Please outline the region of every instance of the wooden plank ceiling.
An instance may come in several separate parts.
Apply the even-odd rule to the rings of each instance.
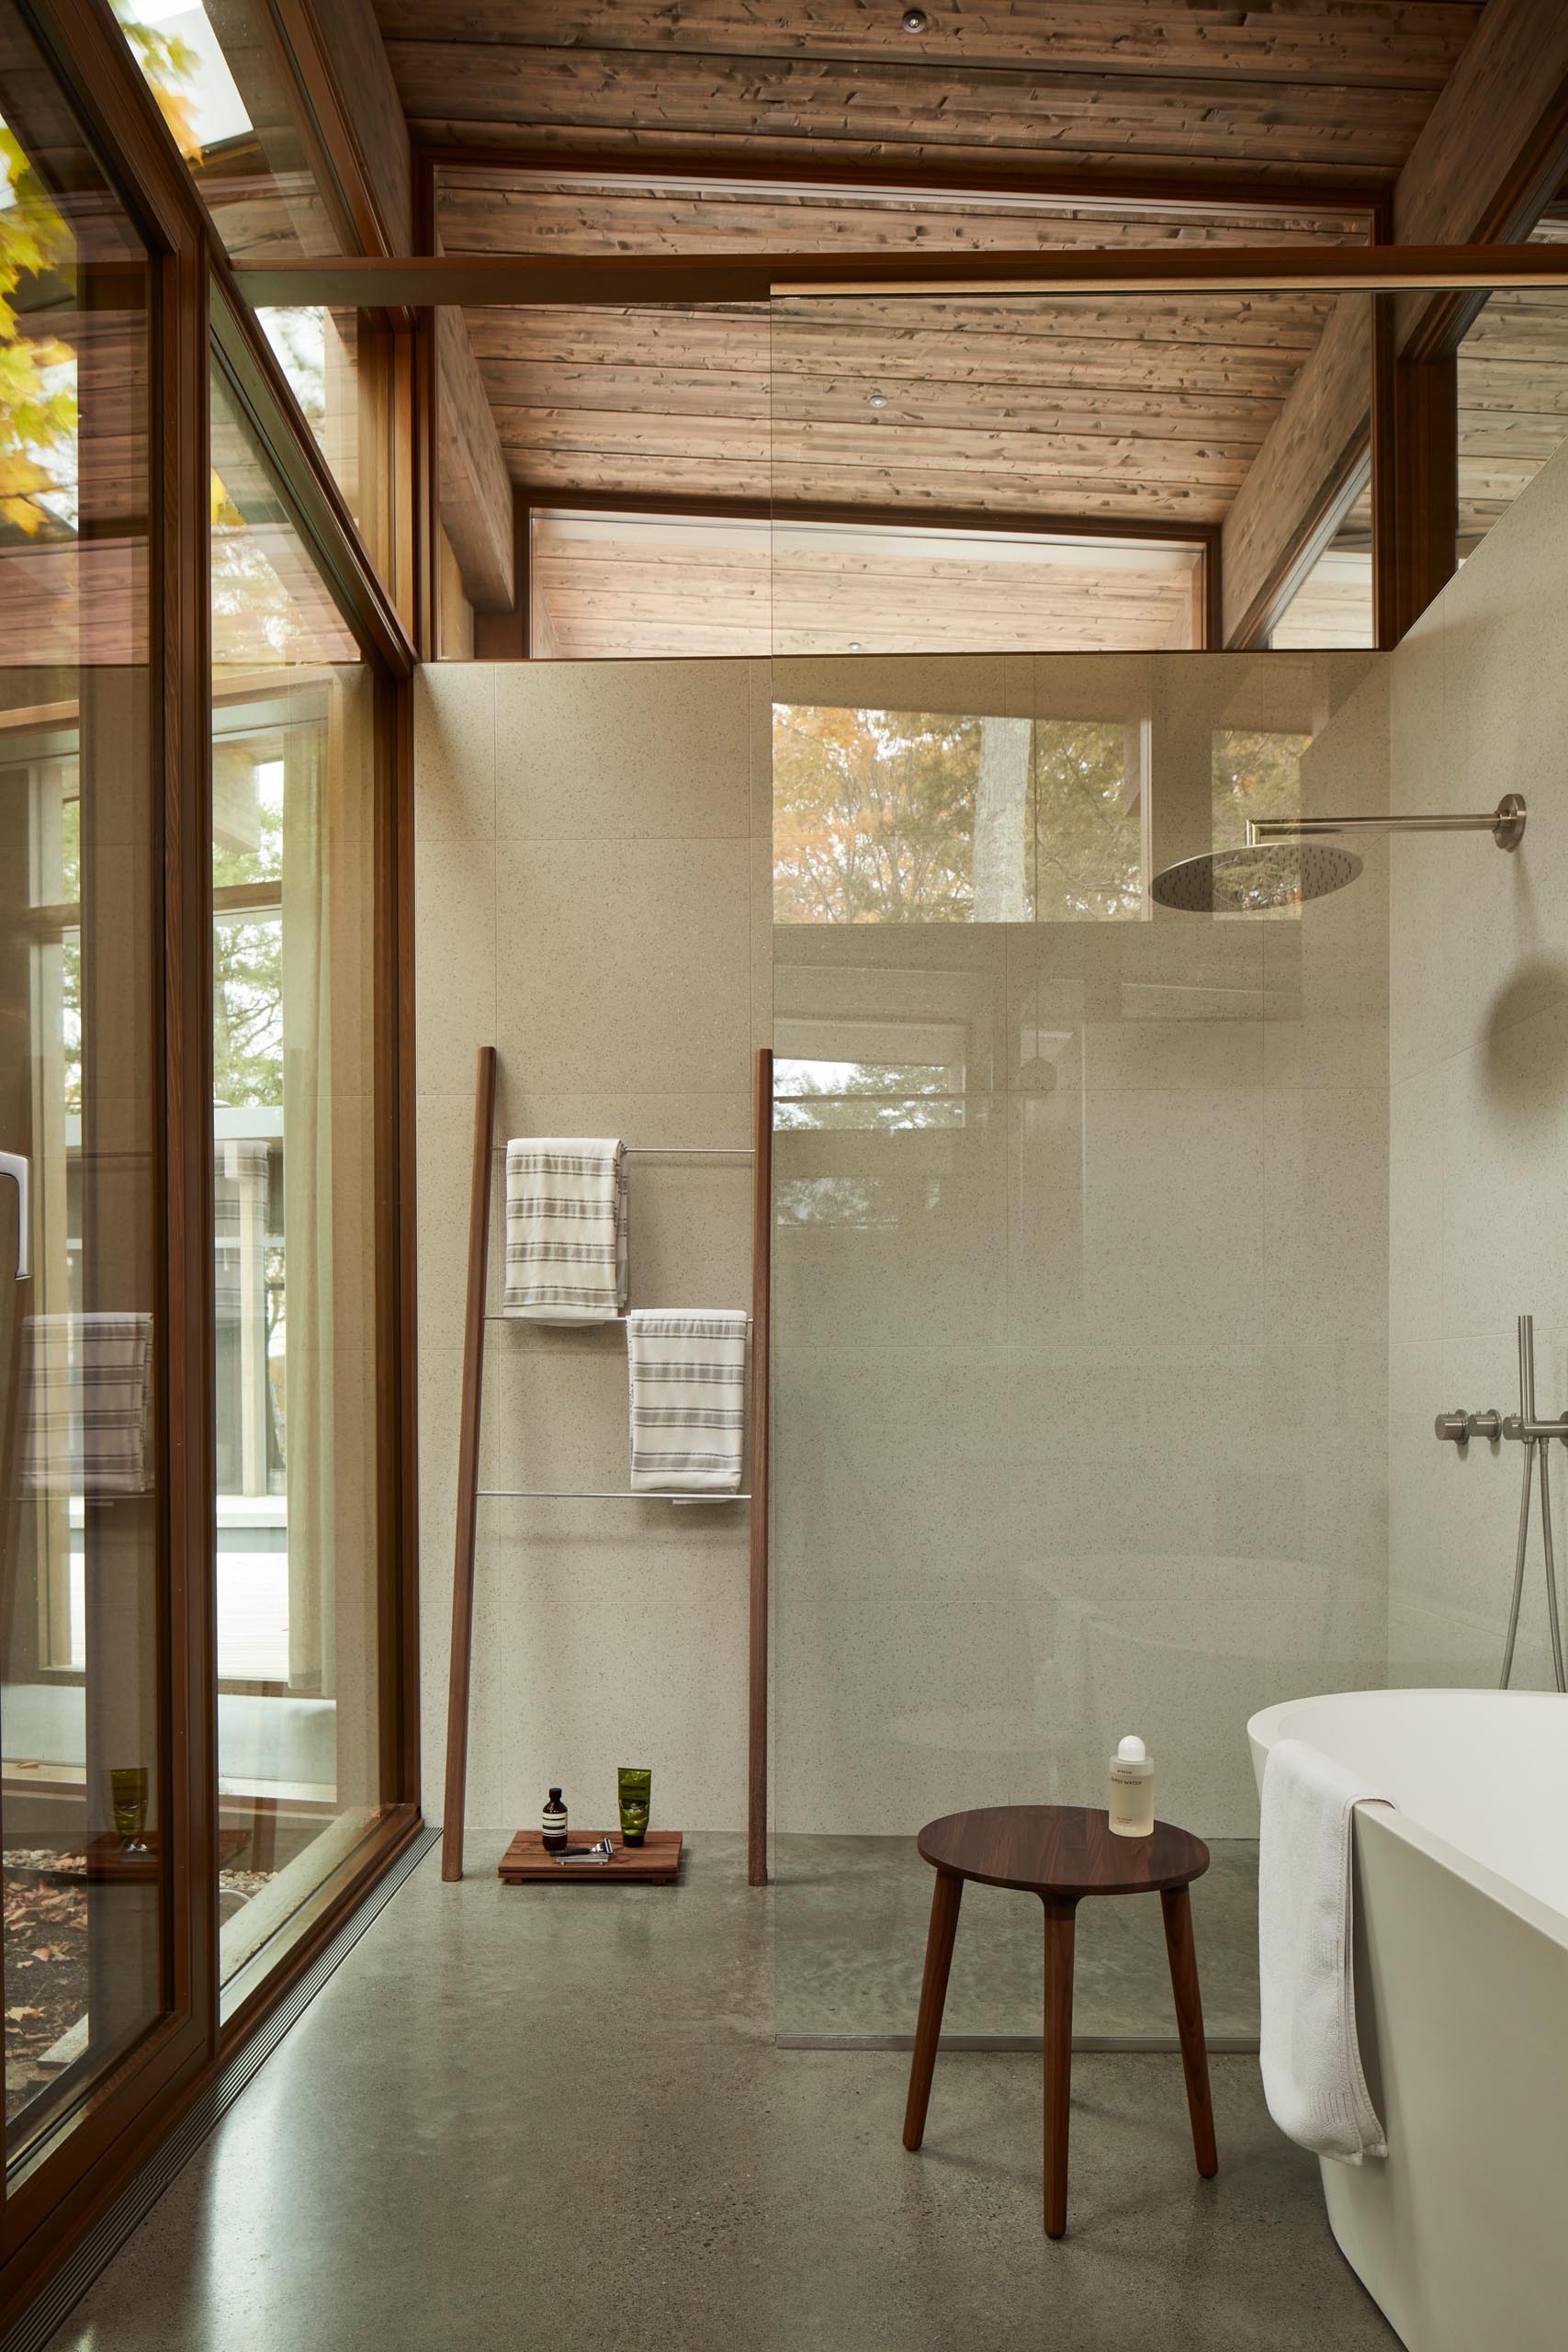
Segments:
[[[507,146],[689,148],[846,161],[951,164],[955,154],[1051,160],[1100,176],[1166,168],[1311,183],[1392,181],[1408,154],[1481,10],[1467,0],[934,0],[925,31],[903,31],[901,0],[378,0],[378,13],[406,112],[417,140]]]
[[[1390,190],[1482,14],[1472,0],[949,0],[913,38],[892,0],[376,0],[389,59],[414,138],[437,151],[436,232],[448,252],[793,252],[1365,240],[1378,193]],[[512,480],[531,502],[566,507],[571,496],[830,503],[898,515],[1051,516],[1195,534],[1222,523],[1332,307],[1304,294],[1207,301],[818,301],[732,310],[469,312],[467,320]],[[605,573],[638,610],[676,575],[665,561],[643,581]],[[1163,581],[1141,610],[1139,630],[1176,628]],[[1108,613],[1123,610],[1123,579],[1103,584]]]

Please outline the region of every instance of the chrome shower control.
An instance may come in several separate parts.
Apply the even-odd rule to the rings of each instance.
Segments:
[[[1519,1410],[1504,1420],[1504,1437],[1523,1442],[1523,1471],[1514,1577],[1499,1688],[1509,1688],[1520,1614],[1529,1527],[1532,1473],[1538,1470],[1548,1620],[1555,1690],[1560,1693],[1568,1692],[1560,1612],[1550,1489],[1549,1444],[1555,1437],[1568,1442],[1568,1414],[1550,1421],[1538,1417],[1533,1317],[1521,1315],[1517,1319]]]
[[[1502,1437],[1504,1425],[1502,1416],[1495,1408],[1467,1415],[1467,1435],[1472,1438],[1478,1437],[1489,1442],[1497,1442]]]
[[[1470,1434],[1469,1416],[1461,1408],[1451,1412],[1439,1414],[1435,1420],[1435,1432],[1439,1440],[1451,1442],[1461,1447],[1467,1443]]]
[[[1568,1412],[1554,1420],[1545,1421],[1536,1420],[1525,1421],[1519,1414],[1510,1414],[1505,1418],[1502,1426],[1502,1436],[1508,1441],[1561,1439],[1568,1444]]]

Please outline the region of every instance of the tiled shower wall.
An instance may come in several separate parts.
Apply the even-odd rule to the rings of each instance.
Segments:
[[[619,1134],[630,1146],[750,1145],[752,1046],[770,1036],[767,738],[750,664],[456,664],[422,673],[417,704],[416,800],[423,1789],[433,1818],[443,1789],[455,1486],[475,1047],[498,1046],[497,1134]],[[468,1832],[473,1865],[536,1817],[547,1785],[560,1783],[581,1827],[613,1824],[617,1765],[651,1765],[656,1819],[694,1829],[739,1827],[744,1819],[748,1528],[745,1506],[692,1509],[628,1501],[547,1503],[481,1503],[478,1542]],[[626,1336],[618,1327],[572,1332],[513,1323],[488,1327],[482,1487],[625,1488],[628,1471]],[[750,1167],[677,1158],[633,1161],[629,1178],[634,1306],[750,1306]],[[500,1170],[491,1302],[498,1305]]]
[[[1552,1418],[1568,1407],[1568,1253],[1562,1239],[1568,1185],[1568,460],[1562,453],[1542,470],[1392,657],[1393,806],[1408,811],[1480,809],[1517,790],[1529,804],[1526,839],[1517,854],[1500,854],[1483,836],[1416,837],[1396,844],[1392,869],[1391,1680],[1487,1686],[1498,1679],[1512,1578],[1520,1473],[1518,1446],[1472,1443],[1461,1453],[1433,1437],[1438,1409],[1517,1409],[1516,1316],[1535,1316],[1539,1411]],[[1532,1534],[1516,1684],[1551,1687],[1538,1518]],[[1568,1498],[1568,1453],[1551,1448],[1559,1504]]]
[[[776,1156],[775,1816],[781,1830],[904,1832],[952,1806],[1031,1798],[1098,1801],[1112,1737],[1139,1727],[1159,1758],[1162,1810],[1217,1837],[1252,1833],[1245,1716],[1276,1695],[1383,1679],[1386,1619],[1386,910],[1383,865],[1296,922],[1158,917],[1118,922],[772,927],[770,718],[779,699],[1028,715],[1136,701],[1151,728],[1155,864],[1208,846],[1213,732],[1271,707],[1267,658],[455,665],[422,676],[416,764],[423,1783],[432,1815],[441,1791],[474,1047],[500,1048],[499,1132],[618,1132],[632,1144],[747,1143],[751,1049],[808,1023],[934,1021],[964,1034],[964,1122],[944,1133],[782,1133]],[[497,1503],[479,1517],[468,1832],[476,1854],[533,1817],[547,1784],[560,1781],[581,1823],[609,1814],[617,1763],[652,1763],[658,1811],[692,1827],[739,1827],[744,1814],[746,1516],[634,1504]],[[625,1484],[624,1337],[489,1328],[484,1486]],[[750,1186],[744,1166],[652,1161],[632,1171],[634,1299],[642,1305],[744,1305],[750,1288]],[[1310,707],[1307,805],[1377,807],[1386,788],[1386,666],[1350,655],[1290,659],[1289,712]]]

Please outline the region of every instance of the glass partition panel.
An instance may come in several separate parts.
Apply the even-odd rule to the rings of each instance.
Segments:
[[[222,376],[213,376],[213,880],[220,1959],[229,1991],[275,1959],[320,1887],[352,1853],[381,1813],[374,1175],[376,1094],[373,1013],[376,812],[374,678],[266,475]]]
[[[371,485],[361,479],[361,466],[374,463],[375,427],[363,422],[363,407],[369,390],[361,380],[359,317],[357,311],[337,308],[296,306],[283,309],[263,308],[256,315],[306,422],[337,482],[350,514],[376,556],[380,552],[375,543],[379,518],[365,494]]]
[[[1457,361],[1459,419],[1459,508],[1457,554],[1464,561],[1568,438],[1568,292],[1561,288],[1499,288],[1488,295],[1459,347]],[[1533,230],[1530,243],[1568,246],[1568,207],[1559,201]]]
[[[333,254],[343,250],[340,193],[325,188],[312,159],[321,152],[285,35],[266,0],[116,0],[115,13],[130,48],[177,142],[230,257],[237,262]],[[373,562],[389,579],[394,560],[386,503],[390,477],[389,422],[380,380],[385,337],[363,334],[360,315],[353,310],[302,306],[262,311],[256,314],[305,422],[327,461]]]
[[[6,2154],[12,2182],[76,2120],[86,2098],[170,2006],[165,1934],[168,1845],[166,1600],[160,1526],[164,1487],[156,1379],[162,1351],[159,817],[148,642],[150,287],[143,249],[12,9],[0,13],[0,1829],[3,1833]]]
[[[316,175],[286,46],[266,0],[115,0],[115,15],[233,260],[340,251],[328,200]]]
[[[897,295],[844,290],[776,296],[772,304],[771,389],[774,652],[1174,651],[1255,639],[1329,483],[1370,434],[1373,337],[1371,298],[1309,290],[1169,294],[980,292]],[[1333,648],[1371,642],[1371,568],[1367,510],[1353,508],[1295,597],[1286,643]]]
[[[1157,1762],[1159,1814],[1209,1838],[1213,1862],[1193,1897],[1210,2031],[1256,2032],[1255,1798],[1245,1724],[1253,1709],[1292,1691],[1378,1682],[1385,1660],[1386,895],[1376,847],[1359,883],[1283,922],[1177,913],[1150,902],[1148,876],[1175,859],[1235,842],[1245,815],[1386,806],[1386,680],[1375,655],[776,660],[772,666],[774,810],[774,1530],[778,2030],[801,2041],[908,2035],[914,2021],[931,1884],[913,1834],[939,1815],[996,1803],[1104,1804],[1107,1762],[1122,1733],[1142,1733]],[[977,1888],[965,1896],[946,2028],[987,2038],[1040,2033],[1038,1907]],[[1173,2030],[1157,1905],[1089,1905],[1079,1923],[1077,2030],[1138,2042]],[[1325,1479],[1303,1429],[1334,1450]]]
[[[1275,650],[1370,648],[1375,643],[1371,535],[1372,525],[1370,467],[1362,483],[1269,631],[1267,642]]]
[[[632,503],[625,512],[536,509],[531,514],[533,634],[536,650],[562,659],[763,656],[770,652],[1023,650],[1064,641],[1130,650],[1198,642],[1204,551],[1176,537],[1128,546],[1111,539],[997,527],[931,527],[873,520],[817,521],[774,514],[638,512]]]

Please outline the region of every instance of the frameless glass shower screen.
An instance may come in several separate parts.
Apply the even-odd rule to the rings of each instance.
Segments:
[[[1253,1894],[1257,1815],[1245,1721],[1275,1698],[1381,1680],[1385,1633],[1386,892],[1376,850],[1356,887],[1283,916],[1193,916],[1152,906],[1148,878],[1173,859],[1240,841],[1247,814],[1379,806],[1386,788],[1387,712],[1377,656],[1345,654],[774,658],[773,670],[775,1848],[779,2034],[796,2039],[907,2036],[913,2030],[931,1883],[913,1837],[933,1816],[992,1804],[1103,1804],[1107,1760],[1121,1733],[1141,1732],[1157,1761],[1157,1812],[1212,1840],[1214,1865],[1193,1896],[1208,2024],[1216,2037],[1256,2031]],[[966,1895],[946,2015],[951,2033],[1039,2035],[1039,1907],[978,1887]],[[1085,2035],[1164,2039],[1172,2025],[1157,1905],[1123,1901],[1080,1913],[1077,2027]]]

